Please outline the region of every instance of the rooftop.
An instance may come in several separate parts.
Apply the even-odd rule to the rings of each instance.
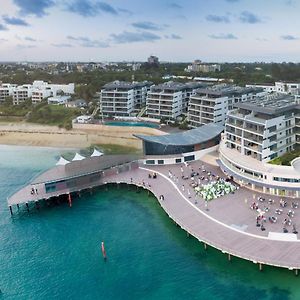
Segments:
[[[157,136],[135,135],[135,136],[144,141],[161,144],[165,145],[186,146],[198,144],[205,142],[219,135],[224,129],[224,127],[218,124],[210,123],[188,131],[183,132],[165,135]]]
[[[298,106],[297,101],[294,96],[283,94],[275,93],[277,94],[272,94],[266,95],[262,97],[258,97],[255,99],[242,102],[235,104],[235,107],[241,108],[265,114],[271,115],[275,115],[289,111],[299,109],[299,104]]]
[[[113,89],[118,88],[131,89],[138,88],[146,86],[151,86],[153,83],[149,81],[137,82],[133,82],[119,81],[118,80],[105,84],[103,88],[106,89]]]
[[[203,83],[193,82],[184,83],[178,82],[171,81],[167,82],[153,86],[152,89],[157,90],[166,90],[164,89],[177,91],[189,89],[194,89],[207,86],[207,85]]]
[[[222,97],[223,96],[235,96],[257,92],[255,93],[263,92],[263,88],[247,87],[241,87],[234,85],[222,84],[218,84],[213,86],[205,88],[200,88],[195,92],[198,94],[205,94]]]

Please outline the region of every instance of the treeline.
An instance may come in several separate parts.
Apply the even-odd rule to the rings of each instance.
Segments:
[[[107,83],[116,80],[133,81],[131,80],[140,81],[146,80],[151,81],[155,84],[163,82],[162,77],[168,75],[202,77],[209,77],[224,78],[239,85],[243,85],[251,83],[273,83],[280,80],[287,81],[300,81],[300,64],[290,63],[226,63],[221,65],[221,71],[216,73],[188,73],[184,71],[189,63],[162,63],[158,65],[152,66],[146,63],[142,65],[141,70],[133,71],[124,63],[119,65],[116,69],[99,69],[91,71],[81,72],[75,71],[68,73],[50,74],[46,71],[38,70],[30,71],[26,70],[22,71],[15,70],[11,71],[0,68],[2,74],[1,81],[19,84],[31,83],[35,80],[42,80],[54,83],[59,83],[66,84],[72,82],[76,84],[76,96],[84,99],[88,101],[92,101],[97,91],[100,91],[103,86]]]

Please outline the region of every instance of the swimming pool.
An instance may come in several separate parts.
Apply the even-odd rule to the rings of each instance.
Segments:
[[[144,122],[132,122],[112,121],[108,121],[110,122],[106,122],[103,124],[110,126],[126,126],[141,127],[158,128],[159,128],[159,124]]]

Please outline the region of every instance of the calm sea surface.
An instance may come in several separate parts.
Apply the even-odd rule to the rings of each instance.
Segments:
[[[291,271],[267,267],[260,273],[257,265],[234,258],[229,262],[224,254],[209,248],[206,252],[200,243],[192,238],[187,238],[185,234],[169,220],[154,199],[143,192],[139,193],[125,189],[115,189],[111,187],[107,193],[103,188],[92,194],[84,194],[81,198],[75,199],[71,209],[65,204],[42,209],[37,212],[33,207],[29,214],[22,208],[20,213],[11,218],[6,203],[7,196],[26,183],[34,176],[54,165],[59,155],[59,150],[50,149],[0,146],[0,288],[2,292],[0,299],[125,299],[183,299],[187,300],[192,299],[300,299],[300,277],[295,277]],[[100,247],[101,241],[105,241],[108,262],[103,261]]]

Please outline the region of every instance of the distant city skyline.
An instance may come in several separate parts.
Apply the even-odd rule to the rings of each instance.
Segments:
[[[298,16],[300,9],[300,1],[292,0],[187,0],[166,0],[131,0],[127,1],[115,0],[108,1],[86,0],[1,0],[0,29],[0,61],[145,61],[149,55],[157,55],[161,61],[187,62],[199,59],[209,62],[251,62],[256,61],[273,62],[291,61],[300,63],[300,20]]]

